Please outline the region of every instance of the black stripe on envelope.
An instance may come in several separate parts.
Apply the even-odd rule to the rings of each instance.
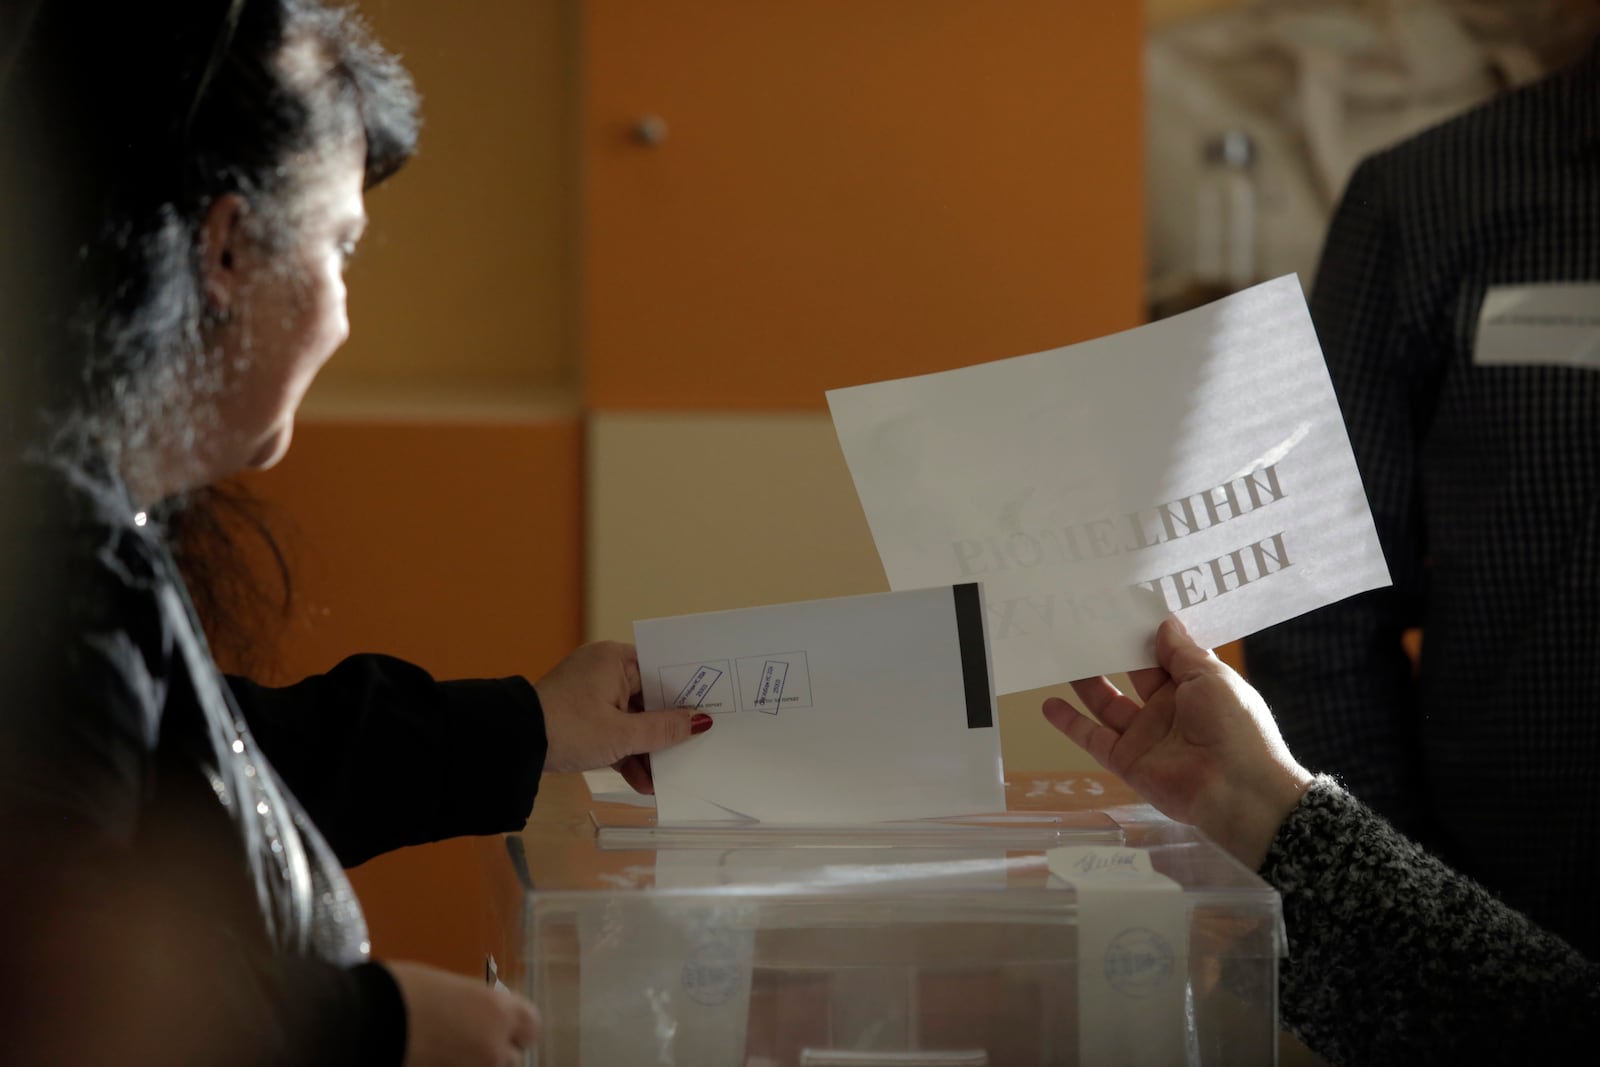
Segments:
[[[978,585],[974,582],[952,586],[969,729],[990,728],[994,725],[982,611]]]

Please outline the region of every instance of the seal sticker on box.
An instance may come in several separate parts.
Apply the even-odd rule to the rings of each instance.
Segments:
[[[1146,850],[1114,847],[1062,847],[1046,853],[1051,874],[1074,890],[1077,898],[1080,1063],[1124,1063],[1132,1067],[1149,1067],[1186,1062],[1187,910],[1181,886],[1153,868]]]
[[[608,906],[577,908],[577,1056],[559,1061],[591,1065],[626,1065],[644,1062],[704,1065],[744,1064],[754,960],[754,907],[746,900],[622,892],[607,895]]]
[[[1112,938],[1103,960],[1106,981],[1117,991],[1134,998],[1142,998],[1157,993],[1175,980],[1175,954],[1170,942],[1159,933],[1143,927],[1130,927]]]
[[[749,963],[745,951],[730,938],[713,936],[702,940],[684,963],[680,973],[680,984],[686,995],[696,1003],[709,1007],[720,1006],[743,989],[748,979]]]

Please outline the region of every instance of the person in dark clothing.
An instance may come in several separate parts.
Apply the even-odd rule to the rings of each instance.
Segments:
[[[1590,843],[1600,831],[1600,685],[1593,640],[1600,621],[1600,371],[1593,339],[1593,311],[1600,293],[1600,48],[1571,65],[1365,159],[1352,177],[1327,236],[1309,306],[1394,583],[1252,634],[1243,642],[1248,676],[1274,709],[1288,742],[1309,767],[1335,775],[1400,829],[1591,955],[1600,954],[1600,913],[1592,904],[1600,862]],[[1415,667],[1405,642],[1412,628],[1424,634]]]
[[[364,920],[342,868],[401,845],[520,827],[544,773],[611,765],[648,790],[648,754],[710,725],[689,710],[637,713],[638,669],[630,646],[601,642],[577,650],[544,677],[437,682],[420,668],[383,656],[357,656],[301,684],[277,690],[222,676],[211,656],[169,541],[174,524],[219,478],[281,458],[306,387],[348,334],[342,271],[365,225],[364,193],[403,166],[415,147],[418,103],[408,75],[352,14],[315,0],[174,0],[156,4],[7,1],[0,8],[0,548],[0,1022],[9,1063],[503,1064],[535,1042],[538,1014],[525,999],[419,964],[373,962]]]

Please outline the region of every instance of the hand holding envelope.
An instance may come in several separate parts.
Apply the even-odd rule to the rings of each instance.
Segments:
[[[634,789],[647,793],[652,788],[648,754],[710,728],[710,718],[680,709],[648,716],[633,715],[630,705],[639,692],[639,675],[635,650],[626,644],[602,641],[581,646],[539,679],[535,687],[542,705],[547,746],[544,770],[554,772],[584,771],[607,766],[615,768]]]
[[[659,752],[651,758],[660,823],[747,819],[794,823],[855,823],[1004,810],[1004,796],[981,592],[971,584],[636,622],[635,627],[645,708],[688,706],[713,716],[718,727],[693,743]]]

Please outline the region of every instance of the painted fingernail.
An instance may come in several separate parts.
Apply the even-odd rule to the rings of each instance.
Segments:
[[[709,714],[701,713],[697,713],[690,719],[690,731],[691,735],[697,735],[703,733],[711,728],[713,720]]]

